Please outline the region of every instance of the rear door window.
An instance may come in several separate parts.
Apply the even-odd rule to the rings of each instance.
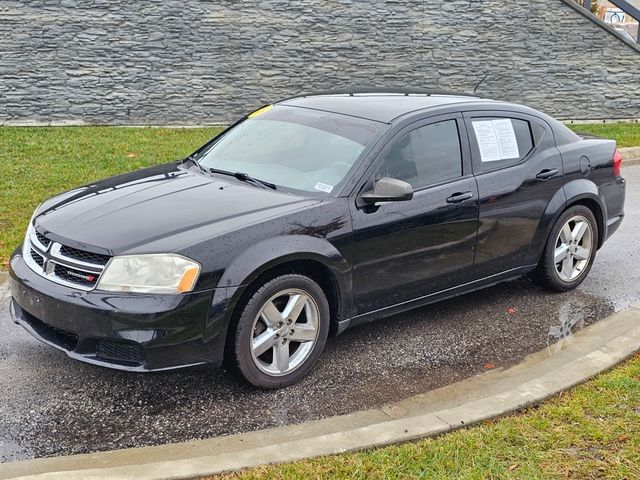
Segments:
[[[475,117],[470,120],[471,127],[469,134],[474,154],[474,171],[481,172],[503,168],[519,163],[525,159],[535,146],[531,123],[527,120],[514,118],[495,116],[497,117]]]

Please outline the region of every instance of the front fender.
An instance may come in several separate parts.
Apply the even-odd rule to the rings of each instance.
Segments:
[[[219,282],[217,287],[237,287],[228,307],[228,314],[230,315],[247,287],[264,272],[278,266],[292,261],[301,260],[318,262],[331,272],[339,291],[340,301],[338,316],[343,319],[350,317],[352,297],[351,292],[351,267],[340,251],[332,244],[324,238],[314,237],[303,235],[287,235],[266,239],[257,243],[235,258],[225,270]]]

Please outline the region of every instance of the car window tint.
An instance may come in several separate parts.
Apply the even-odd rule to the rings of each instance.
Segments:
[[[531,127],[529,122],[524,120],[516,119],[510,119],[515,132],[520,154],[518,160],[521,160],[525,158],[533,148],[533,143]]]
[[[520,162],[530,153],[534,146],[531,122],[521,119],[498,117],[485,117],[481,118],[473,118],[472,123],[471,135],[476,153],[475,171],[484,171],[511,166]],[[544,132],[538,132],[537,136],[540,140]]]
[[[241,172],[295,192],[310,192],[316,195],[324,196],[337,193],[362,153],[379,131],[387,128],[383,123],[328,112],[277,105],[256,116],[248,118],[228,131],[207,149],[199,153],[198,160],[202,166],[233,172]]]
[[[385,154],[383,162],[375,176],[376,180],[383,177],[390,177],[408,182],[415,189],[460,177],[462,173],[462,159],[460,142],[457,124],[456,120],[448,120],[415,129],[394,143],[390,150]]]
[[[534,138],[533,145],[539,145],[543,139],[547,132],[547,130],[541,125],[537,123],[532,123],[531,126],[532,133]]]

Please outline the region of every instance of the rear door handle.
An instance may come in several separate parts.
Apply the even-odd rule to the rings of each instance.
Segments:
[[[473,198],[473,196],[472,192],[464,192],[462,193],[456,193],[446,199],[446,202],[452,204],[457,204]]]
[[[536,175],[536,178],[541,180],[545,180],[550,178],[558,174],[558,169],[544,169]]]

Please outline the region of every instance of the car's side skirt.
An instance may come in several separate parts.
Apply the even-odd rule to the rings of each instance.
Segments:
[[[350,319],[339,322],[338,334],[342,332],[346,329],[353,326],[369,322],[433,303],[450,298],[475,291],[503,282],[518,278],[530,272],[537,266],[534,264],[515,268],[454,287],[410,300],[358,315]]]

